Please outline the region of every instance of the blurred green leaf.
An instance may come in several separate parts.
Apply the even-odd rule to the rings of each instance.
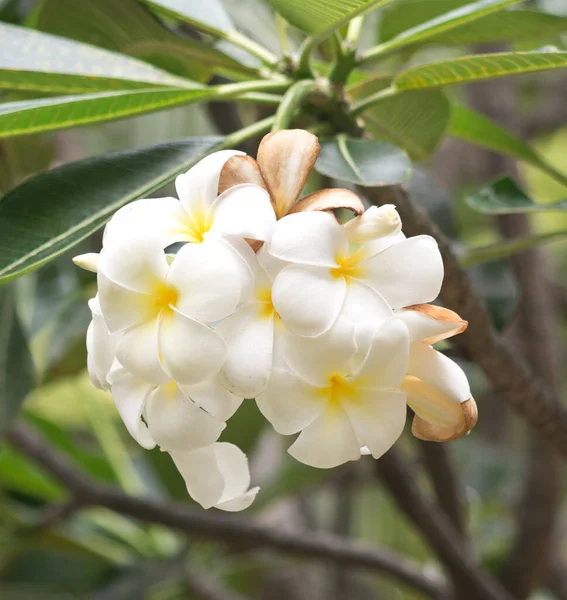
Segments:
[[[224,8],[221,0],[192,0],[188,2],[185,0],[140,0],[143,2],[155,8],[156,12],[175,19],[180,19],[193,25],[199,29],[210,33],[215,36],[222,37],[222,33],[235,29],[228,14]]]
[[[148,64],[130,57],[82,43],[16,26],[0,23],[0,88],[11,89],[32,90],[44,92],[79,93],[137,88],[146,88],[155,86],[184,88],[196,86],[193,82],[177,77]]]
[[[549,204],[540,204],[536,203],[526,195],[524,191],[509,177],[504,177],[495,181],[489,186],[483,188],[476,193],[468,196],[465,199],[466,203],[472,208],[480,213],[493,215],[500,214],[509,214],[557,211],[563,211],[567,210],[567,200],[557,202]]]
[[[207,80],[211,75],[212,67],[223,66],[241,69],[240,64],[224,54],[202,42],[178,36],[164,26],[143,6],[134,0],[98,0],[91,2],[77,2],[73,0],[43,0],[33,12],[27,23],[35,29],[91,44],[139,58],[178,75],[201,81]],[[192,6],[195,0],[183,3]],[[211,2],[207,0],[207,6],[210,11]]]
[[[316,170],[324,175],[363,186],[380,186],[397,184],[408,180],[411,175],[411,162],[405,152],[399,148],[388,143],[370,140],[350,139],[341,134],[338,138],[321,140],[321,152],[315,166]]]
[[[16,312],[15,295],[13,287],[5,286],[0,289],[0,435],[6,432],[19,410],[24,400],[33,387],[35,378],[34,367],[25,336]]]
[[[40,266],[73,246],[103,225],[118,208],[131,201],[147,195],[161,187],[194,164],[219,142],[220,138],[191,138],[184,140],[95,157],[61,166],[31,178],[4,196],[0,205],[0,281],[11,279]]]
[[[441,139],[449,122],[450,114],[450,105],[444,93],[438,90],[426,90],[416,93],[411,93],[392,96],[386,96],[366,110],[363,115],[369,129],[375,139],[387,141],[406,150],[411,157],[416,160],[422,160],[430,156]]]
[[[400,48],[429,41],[435,37],[454,30],[460,26],[475,22],[490,14],[502,11],[509,6],[516,4],[522,0],[479,0],[453,10],[420,24],[403,31],[393,38],[369,50],[367,56],[378,56]]]
[[[41,139],[37,136],[0,141],[0,196],[30,174],[46,169],[53,159],[53,141],[46,139]]]
[[[119,119],[200,101],[215,95],[215,90],[211,88],[179,89],[155,89],[120,91],[59,97],[0,104],[0,138],[62,129]]]
[[[451,118],[448,130],[449,134],[474,144],[527,162],[541,169],[565,185],[567,181],[567,175],[560,173],[550,165],[533,149],[526,143],[522,141],[483,115],[469,108],[459,104],[451,104]]]
[[[274,9],[292,25],[320,39],[343,25],[355,17],[385,5],[393,0],[308,0],[271,0]]]
[[[553,51],[543,52],[507,52],[469,56],[423,64],[409,69],[398,74],[394,80],[395,87],[399,90],[420,89],[458,84],[490,79],[505,76],[515,75],[567,67],[567,52]]]

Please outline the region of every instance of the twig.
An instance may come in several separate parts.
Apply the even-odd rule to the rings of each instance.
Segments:
[[[563,457],[567,459],[567,411],[555,403],[552,395],[536,378],[515,350],[497,335],[493,329],[482,301],[474,290],[469,278],[461,268],[448,240],[428,218],[421,209],[415,206],[404,187],[396,186],[385,188],[370,188],[362,191],[374,205],[396,204],[404,225],[404,231],[410,235],[428,234],[436,238],[444,261],[445,275],[441,298],[447,307],[459,313],[469,324],[467,331],[453,339],[455,344],[463,347],[471,359],[479,364],[492,384],[498,395],[529,423],[553,449]]]
[[[446,567],[459,591],[458,600],[512,600],[511,596],[494,580],[478,569],[476,565],[460,540],[458,533],[444,513],[438,510],[436,506],[424,497],[417,483],[415,475],[396,450],[392,449],[376,462],[377,473],[401,509],[411,521],[422,533],[442,563]]]
[[[195,511],[176,504],[132,497],[117,490],[94,482],[69,464],[67,460],[42,441],[35,433],[22,425],[16,425],[7,436],[8,441],[19,450],[42,466],[60,481],[86,505],[103,506],[121,514],[144,521],[162,524],[173,529],[222,541],[257,548],[265,547],[293,555],[314,559],[331,561],[341,565],[372,570],[390,575],[402,582],[418,589],[428,597],[440,600],[446,598],[444,585],[426,576],[419,567],[392,553],[371,547],[364,543],[345,540],[335,535],[311,532],[307,535],[284,531],[262,525],[253,520]]]

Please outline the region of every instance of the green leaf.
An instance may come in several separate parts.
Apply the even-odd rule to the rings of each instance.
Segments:
[[[24,400],[33,387],[35,378],[33,363],[24,333],[16,312],[16,305],[15,292],[12,286],[4,286],[0,291],[0,435],[6,432],[19,410]]]
[[[29,24],[35,29],[130,55],[148,62],[181,76],[200,81],[204,81],[210,78],[212,69],[216,66],[223,66],[242,70],[241,65],[224,54],[202,42],[178,36],[164,26],[143,6],[134,0],[96,0],[96,2],[77,2],[73,0],[43,0],[30,17]]]
[[[414,160],[423,160],[432,154],[443,135],[449,122],[450,116],[450,105],[444,93],[438,90],[425,90],[417,93],[408,93],[385,97],[364,112],[364,118],[370,131],[375,139],[384,140],[405,149]]]
[[[556,231],[534,234],[503,242],[468,250],[459,257],[460,264],[465,268],[482,263],[500,260],[526,250],[549,242],[567,238],[567,230]]]
[[[234,30],[234,27],[230,18],[223,6],[221,0],[192,0],[188,3],[187,0],[142,0],[142,2],[155,8],[158,13],[175,19],[179,19],[189,23],[201,30],[208,32],[217,37],[222,37],[223,32]]]
[[[314,35],[316,39],[321,39],[333,31],[337,29],[355,17],[387,4],[393,0],[271,0],[274,9],[292,25],[310,34]]]
[[[169,74],[151,65],[129,57],[92,46],[20,27],[0,23],[0,89],[17,89],[61,93],[80,93],[100,90],[105,91],[154,87],[152,86],[191,88],[196,84]]]
[[[465,198],[466,203],[472,208],[480,213],[492,215],[501,214],[521,214],[539,212],[562,211],[567,210],[567,200],[563,200],[558,202],[547,204],[540,204],[535,202],[525,194],[510,177],[504,177],[495,181],[489,186],[483,188],[474,194],[470,195]]]
[[[559,172],[545,161],[539,154],[526,143],[522,141],[483,115],[469,108],[459,104],[451,104],[451,119],[448,130],[449,134],[479,146],[522,160],[539,168],[547,173],[563,184],[567,184],[567,176]]]
[[[24,101],[0,104],[0,138],[61,129],[118,119],[200,101],[215,95],[215,89],[207,88],[187,90],[154,88],[145,90],[107,92]]]
[[[400,48],[428,41],[433,38],[461,26],[478,20],[492,13],[499,12],[522,0],[481,0],[455,9],[404,31],[392,39],[370,50],[367,54],[371,56],[378,56]]]
[[[430,88],[490,79],[505,76],[522,74],[567,67],[567,52],[555,51],[546,52],[524,52],[512,53],[508,52],[470,56],[424,64],[409,69],[397,75],[394,80],[395,86],[399,90]]]
[[[190,138],[184,140],[100,156],[65,165],[35,176],[7,194],[0,202],[0,282],[16,277],[39,267],[73,246],[103,225],[118,208],[133,200],[148,195],[194,164],[219,142],[220,138]]]
[[[363,186],[380,186],[397,184],[408,180],[411,175],[411,161],[405,152],[399,148],[388,143],[370,140],[350,139],[342,134],[333,139],[321,140],[321,151],[315,167],[318,172],[324,175]]]

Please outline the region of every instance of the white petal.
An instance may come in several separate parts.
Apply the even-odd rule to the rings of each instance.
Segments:
[[[108,327],[109,331],[113,333],[122,331],[137,324],[147,320],[151,312],[152,296],[148,294],[143,294],[129,289],[110,281],[100,269],[98,275],[98,296],[101,312]]]
[[[102,316],[98,302],[98,298],[96,297],[89,300],[89,305],[92,315],[92,320],[87,330],[86,340],[87,352],[87,363],[89,376],[94,385],[100,389],[108,389],[109,385],[107,381],[107,377],[115,357],[116,351],[117,336],[110,333]]]
[[[242,284],[239,278],[240,271],[235,258],[236,252],[227,245],[212,238],[200,244],[187,244],[180,249],[171,266],[167,278],[167,284],[175,287],[179,294],[176,306],[179,311],[196,320],[207,323],[212,323],[234,312],[241,296]]]
[[[370,321],[374,323],[378,326],[393,316],[393,312],[389,305],[383,297],[373,289],[361,281],[348,277],[345,300],[341,312],[341,314],[357,324],[359,322]]]
[[[180,386],[184,394],[192,400],[204,410],[212,416],[221,421],[226,421],[233,415],[242,403],[243,399],[231,393],[218,382],[217,377],[198,384],[187,386]]]
[[[187,172],[177,177],[175,184],[178,196],[187,212],[191,213],[194,209],[207,209],[213,202],[218,194],[218,188],[220,173],[226,161],[233,156],[238,155],[243,155],[244,153],[233,150],[223,150],[211,154],[200,161]]]
[[[101,271],[112,282],[130,290],[146,294],[152,294],[156,283],[164,280],[168,270],[168,264],[158,237],[150,236],[134,236],[128,239],[116,240],[116,243],[105,246],[100,256],[98,267],[99,275]]]
[[[157,385],[168,382],[169,378],[163,370],[160,363],[158,339],[158,322],[156,318],[134,327],[123,334],[119,339],[116,350],[116,357],[123,366],[134,375],[147,382]]]
[[[255,240],[266,241],[270,239],[276,223],[276,217],[267,192],[258,186],[250,184],[242,184],[230,188],[217,198],[211,208],[211,213],[213,217],[213,222],[209,234],[231,234]]]
[[[244,510],[250,506],[253,502],[261,487],[254,487],[243,494],[234,498],[218,503],[214,508],[228,512],[236,512]]]
[[[318,389],[308,384],[286,369],[274,368],[267,386],[265,392],[256,398],[257,405],[262,413],[278,433],[285,435],[296,433],[309,425],[323,413],[327,402]]]
[[[273,315],[263,315],[263,305],[259,303],[252,303],[245,306],[219,324],[216,330],[223,338],[227,344],[228,356],[222,368],[223,384],[233,393],[244,398],[254,398],[263,391],[266,385],[271,371],[274,329],[274,322]]]
[[[458,314],[454,312],[444,308],[432,305],[422,304],[407,309],[403,309],[396,311],[395,316],[404,322],[408,328],[411,341],[427,340],[427,344],[432,344],[462,332],[466,329],[468,323],[460,318]]]
[[[337,266],[337,257],[346,255],[348,251],[348,239],[347,234],[343,227],[339,225],[333,215],[323,212],[314,211],[293,214],[285,217],[278,221],[268,248],[269,252],[275,257],[285,261],[332,268]]]
[[[132,437],[143,447],[149,449],[155,447],[156,443],[152,438],[145,423],[142,421],[142,414],[146,400],[153,387],[125,370],[124,368],[117,366],[108,377],[112,385],[111,390],[114,401],[118,411],[127,429]]]
[[[283,337],[283,353],[284,359],[291,371],[312,385],[319,387],[326,387],[330,385],[330,377],[338,373],[348,372],[348,363],[357,350],[354,334],[354,326],[350,320],[340,316],[331,329],[324,334],[315,338],[306,338],[287,332]]]
[[[368,257],[372,257],[393,245],[407,239],[405,235],[402,231],[374,240],[369,241],[364,244],[365,252]]]
[[[258,263],[255,253],[247,242],[240,237],[232,235],[225,235],[214,240],[220,243],[225,244],[230,248],[238,270],[238,279],[241,283],[242,287],[240,303],[246,302],[251,298],[255,282],[255,274],[258,269]]]
[[[393,446],[403,431],[406,419],[406,394],[400,392],[365,390],[361,390],[354,400],[350,402],[344,402],[343,406],[357,435],[360,442],[370,450],[373,457],[377,459]]]
[[[218,334],[208,327],[174,310],[173,314],[162,319],[159,326],[159,343],[162,359],[162,365],[164,369],[172,379],[180,384],[190,385],[204,381],[219,371],[226,357],[226,344]]]
[[[330,468],[338,466],[349,461],[356,460],[360,457],[360,444],[344,409],[339,404],[331,403],[326,409],[322,415],[310,425],[303,430],[295,442],[288,450],[291,455],[302,463],[319,468]]]
[[[171,197],[138,200],[126,205],[116,212],[105,228],[104,232],[103,243],[105,247],[118,243],[125,239],[133,237],[156,237],[159,241],[160,245],[164,248],[176,242],[189,241],[190,237],[186,223],[187,215],[180,201]]]
[[[270,281],[273,281],[278,274],[288,263],[276,258],[270,254],[267,248],[267,245],[263,245],[256,254],[259,264]]]
[[[250,484],[250,474],[247,457],[237,446],[233,444],[220,442],[212,446],[217,462],[218,468],[224,479],[225,485],[219,503],[227,502],[236,498],[247,492]]]
[[[393,309],[401,308],[412,305],[433,301],[437,296],[440,290],[443,278],[443,263],[437,244],[434,239],[428,236],[416,236],[405,240],[391,246],[382,252],[362,263],[365,275],[361,278],[383,296]]]
[[[435,350],[426,344],[417,342],[411,345],[409,357],[408,374],[417,377],[440,390],[446,395],[457,402],[462,402],[472,397],[467,377],[460,366],[442,353]]]
[[[161,386],[151,393],[146,402],[144,414],[151,436],[162,449],[167,451],[176,450],[192,450],[210,445],[216,441],[225,427],[224,422],[216,419],[198,407],[184,395],[178,386],[172,382]]]
[[[87,253],[73,257],[73,263],[77,266],[85,270],[95,273],[98,271],[98,262],[100,257],[100,253]]]
[[[329,330],[335,322],[339,314],[344,301],[346,285],[343,277],[333,277],[327,268],[291,264],[284,268],[275,279],[272,290],[272,301],[277,312],[286,328],[292,332],[304,336],[317,336]]]
[[[407,372],[409,348],[409,334],[405,325],[397,319],[392,319],[382,325],[372,338],[371,346],[361,369],[356,376],[356,386],[365,389],[374,389],[395,388],[400,386]]]

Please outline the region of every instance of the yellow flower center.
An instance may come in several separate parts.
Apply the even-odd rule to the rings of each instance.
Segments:
[[[260,304],[259,312],[260,318],[267,319],[270,319],[273,315],[275,319],[280,319],[273,305],[271,287],[261,287],[256,290],[255,295],[256,299]]]
[[[194,209],[189,213],[186,212],[181,223],[181,233],[187,236],[187,241],[195,243],[200,243],[204,241],[204,236],[211,228],[213,224],[213,217],[205,207],[201,206]]]
[[[328,406],[331,407],[340,405],[344,401],[354,401],[358,395],[358,391],[355,387],[344,375],[338,374],[334,374],[329,377],[329,383],[328,387],[322,388],[321,393],[328,401]]]
[[[363,246],[359,246],[355,251],[346,255],[337,255],[335,260],[338,266],[330,269],[331,275],[336,278],[344,277],[349,285],[351,277],[358,278],[363,275],[363,267],[359,265],[366,257],[366,253]]]
[[[161,282],[159,282],[155,285],[152,296],[151,312],[153,317],[157,317],[160,313],[166,316],[171,316],[173,313],[172,307],[175,307],[178,301],[179,297],[178,291],[173,287]]]

